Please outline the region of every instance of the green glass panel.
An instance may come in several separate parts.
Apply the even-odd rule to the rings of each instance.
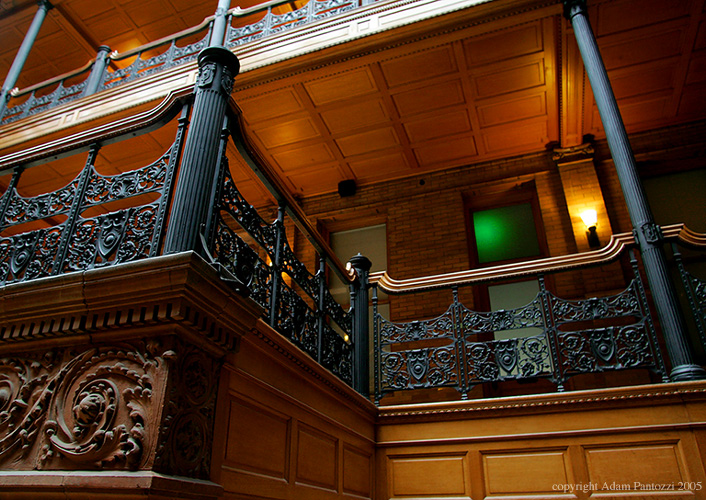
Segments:
[[[539,255],[539,247],[531,204],[527,203],[499,208],[473,212],[473,221],[477,250],[480,263],[484,263],[535,256]]]

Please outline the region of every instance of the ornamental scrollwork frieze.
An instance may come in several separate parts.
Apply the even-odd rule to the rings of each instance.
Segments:
[[[155,430],[168,374],[168,361],[173,352],[156,340],[85,349],[53,349],[42,355],[10,356],[0,359],[0,467],[18,470],[124,469],[133,470],[148,467],[153,459],[155,446]]]

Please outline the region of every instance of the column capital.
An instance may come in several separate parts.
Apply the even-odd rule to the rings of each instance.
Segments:
[[[588,160],[592,160],[595,152],[593,144],[589,142],[590,143],[585,143],[575,146],[566,147],[566,148],[557,147],[552,150],[552,160],[559,166],[565,165],[578,162],[582,162]]]
[[[582,12],[585,13],[587,8],[586,0],[563,0],[564,8],[564,14],[565,18],[570,19],[575,15]]]
[[[54,8],[53,4],[47,0],[37,0],[37,3],[40,8],[44,8],[47,12],[48,11]]]
[[[372,266],[372,262],[368,258],[363,255],[359,253],[348,260],[350,264],[355,270],[357,275],[360,277],[361,273],[368,273]]]
[[[201,51],[198,56],[198,63],[199,67],[203,67],[209,63],[213,62],[221,64],[228,68],[234,76],[239,73],[240,65],[238,57],[234,53],[222,46],[210,46]]]

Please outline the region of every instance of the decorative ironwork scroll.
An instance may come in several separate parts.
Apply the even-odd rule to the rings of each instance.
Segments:
[[[560,299],[546,290],[543,277],[539,276],[540,290],[535,299],[525,306],[513,309],[484,312],[472,311],[458,302],[457,291],[453,290],[454,302],[445,314],[430,320],[393,323],[380,316],[374,296],[375,377],[376,401],[389,392],[424,388],[453,387],[464,397],[476,384],[533,378],[548,378],[562,390],[567,379],[575,374],[648,367],[666,380],[666,373],[647,305],[635,258],[631,255],[634,278],[625,290],[614,295],[577,300]]]
[[[216,225],[211,249],[214,259],[246,286],[251,297],[263,307],[265,317],[273,327],[305,352],[348,384],[352,382],[352,352],[350,340],[352,332],[352,318],[332,297],[327,287],[322,285],[325,281],[325,275],[322,269],[313,276],[302,262],[297,259],[287,240],[284,226],[280,219],[268,224],[244,198],[235,185],[224,161],[220,164],[224,171],[220,202],[216,208]],[[247,234],[254,242],[252,248],[243,238]]]
[[[367,2],[359,0],[311,0],[301,8],[282,14],[272,13],[272,7],[268,7],[267,12],[261,21],[241,27],[233,27],[232,22],[235,17],[231,15],[226,40],[226,46],[230,48],[261,39],[268,36],[282,33],[287,30],[324,19],[354,9]]]
[[[180,154],[185,122],[179,126],[175,141],[166,153],[152,163],[139,169],[112,176],[98,174],[93,165],[99,148],[92,147],[83,171],[67,185],[55,191],[32,197],[21,197],[16,188],[22,169],[17,170],[10,185],[0,201],[0,231],[16,228],[20,231],[23,224],[46,226],[0,238],[0,285],[68,272],[122,263],[157,255],[163,231],[163,225],[170,198],[174,171]],[[154,201],[141,205],[109,211],[105,205],[123,202],[123,206],[133,204],[129,199],[137,196],[151,197]],[[90,217],[83,215],[88,209],[100,214]]]

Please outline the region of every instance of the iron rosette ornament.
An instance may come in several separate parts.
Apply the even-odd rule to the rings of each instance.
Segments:
[[[127,469],[134,470],[150,467],[156,445],[156,427],[168,373],[167,360],[172,354],[156,341],[150,341],[83,350],[55,350],[41,358],[3,358],[0,363],[0,466],[19,470],[34,469],[57,470]]]

